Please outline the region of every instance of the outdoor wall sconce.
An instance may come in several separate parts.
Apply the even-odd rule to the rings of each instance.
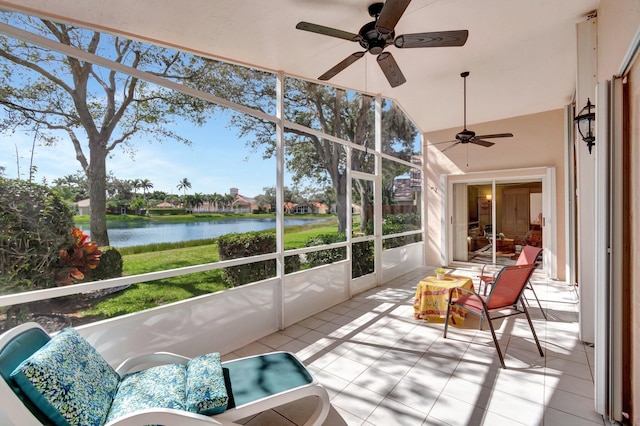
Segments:
[[[577,124],[578,130],[584,142],[586,142],[591,155],[593,145],[595,145],[595,136],[594,132],[595,118],[595,105],[592,105],[589,98],[588,99],[587,104],[574,119]]]

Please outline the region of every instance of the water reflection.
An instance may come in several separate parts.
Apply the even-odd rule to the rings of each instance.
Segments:
[[[109,240],[113,247],[125,247],[167,242],[176,242],[212,238],[231,233],[239,233],[275,229],[275,218],[240,218],[234,219],[214,220],[182,223],[178,222],[130,221],[113,221],[108,223]],[[321,221],[323,219],[284,219],[284,227],[300,225]],[[89,234],[89,224],[82,224],[78,228]]]

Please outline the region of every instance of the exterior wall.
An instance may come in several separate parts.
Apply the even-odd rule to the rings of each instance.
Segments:
[[[640,23],[640,0],[601,0],[600,4],[597,11],[598,17],[598,81],[601,82],[611,78],[619,72],[619,68],[634,36]]]
[[[497,139],[493,140],[496,144],[488,149],[475,145],[458,145],[442,153],[447,144],[430,146],[431,143],[450,140],[462,129],[460,127],[425,134],[425,191],[427,219],[425,249],[426,265],[440,265],[440,255],[444,246],[444,238],[441,227],[442,214],[446,214],[443,203],[443,194],[440,182],[442,175],[539,167],[556,167],[556,220],[558,272],[558,279],[564,280],[566,260],[564,234],[565,236],[564,183],[562,177],[564,173],[564,114],[562,109],[545,112],[485,123],[471,124],[467,126],[478,134],[510,132],[514,134],[513,138]]]

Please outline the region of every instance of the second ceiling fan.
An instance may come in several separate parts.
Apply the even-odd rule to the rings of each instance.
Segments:
[[[414,33],[395,36],[395,27],[408,6],[411,0],[388,0],[384,3],[372,3],[368,9],[369,13],[375,20],[364,25],[357,34],[308,22],[299,22],[295,28],[302,30],[359,43],[365,50],[353,53],[320,76],[319,80],[329,80],[362,57],[368,52],[377,56],[377,62],[391,86],[396,87],[407,82],[397,63],[390,52],[383,52],[386,47],[392,45],[398,48],[415,48],[461,46],[465,44],[468,36],[468,30]]]
[[[513,133],[505,133],[482,135],[476,135],[476,133],[467,129],[466,124],[466,78],[471,74],[467,71],[460,74],[464,81],[464,114],[463,129],[461,132],[457,133],[454,140],[440,142],[434,143],[437,144],[449,143],[456,142],[441,151],[443,152],[459,144],[466,144],[470,143],[486,147],[490,147],[494,145],[494,143],[486,140],[487,139],[513,137]]]

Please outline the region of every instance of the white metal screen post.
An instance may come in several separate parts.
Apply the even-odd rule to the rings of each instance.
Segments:
[[[453,185],[453,210],[451,215],[453,219],[451,224],[452,234],[454,239],[453,248],[454,251],[453,256],[453,261],[468,261],[468,244],[467,240],[468,232],[468,206],[467,183],[457,183]]]
[[[622,299],[623,217],[626,213],[623,208],[622,185],[622,83],[620,79],[598,84],[596,107],[597,126],[596,147],[596,207],[595,236],[596,240],[595,289],[595,342],[594,401],[596,411],[612,420],[621,421],[622,407]]]

